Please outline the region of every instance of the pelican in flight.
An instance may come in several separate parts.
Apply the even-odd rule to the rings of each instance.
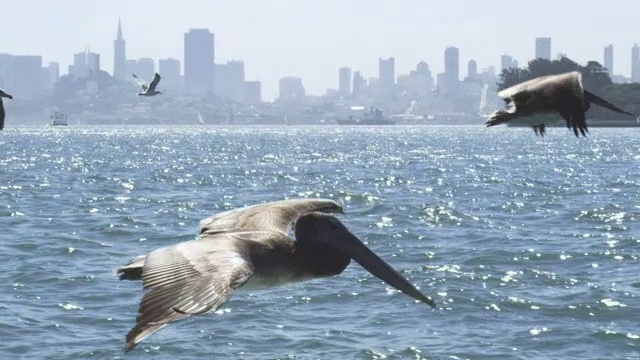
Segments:
[[[153,78],[149,84],[144,81],[139,79],[135,74],[132,74],[136,81],[142,88],[142,92],[141,92],[136,95],[143,96],[153,96],[161,93],[162,92],[155,90],[162,77],[156,71]]]
[[[505,123],[514,123],[533,127],[536,135],[544,136],[546,123],[554,123],[557,122],[544,114],[558,114],[565,120],[567,128],[572,129],[576,136],[585,136],[588,131],[586,122],[585,113],[590,107],[591,102],[616,112],[636,117],[637,116],[619,108],[583,88],[581,74],[577,71],[560,74],[544,76],[529,80],[500,91],[497,95],[505,101],[509,109],[495,111],[486,123],[487,127],[493,126]]]
[[[5,111],[3,102],[2,98],[5,97],[3,98],[13,99],[13,97],[11,94],[7,93],[2,89],[0,89],[0,129],[1,131],[4,127],[5,117]]]
[[[415,299],[435,307],[435,303],[419,291],[405,278],[369,249],[336,218],[329,213],[342,213],[343,209],[337,202],[325,199],[294,199],[255,205],[218,214],[200,221],[200,238],[155,250],[146,255],[134,258],[130,263],[117,269],[116,273],[121,280],[141,280],[146,291],[142,297],[135,325],[126,336],[125,351],[129,351],[141,341],[170,323],[195,315],[200,315],[214,311],[227,301],[235,289],[265,288],[292,282],[336,275],[343,272],[352,259],[378,278]],[[295,242],[287,233],[290,227],[294,230]]]

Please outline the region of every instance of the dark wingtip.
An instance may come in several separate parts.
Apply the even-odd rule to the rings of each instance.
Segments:
[[[124,352],[126,353],[132,350],[136,345],[137,344],[132,341],[128,341],[125,345],[125,349]]]

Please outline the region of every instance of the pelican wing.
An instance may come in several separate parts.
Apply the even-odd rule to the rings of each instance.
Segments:
[[[0,98],[4,97],[7,98],[11,99],[13,98],[11,94],[6,93],[3,89],[0,89]]]
[[[137,83],[142,87],[143,91],[147,91],[149,87],[146,81],[140,79],[134,74],[132,74]]]
[[[417,300],[425,303],[435,308],[436,306],[435,302],[423,294],[403,276],[371,250],[346,228],[338,219],[331,215],[316,212],[304,215],[296,222],[295,233],[298,242],[311,242],[324,244],[351,258],[372,274],[395,288]],[[300,247],[305,247],[301,243]]]
[[[0,99],[0,130],[3,130],[4,126],[5,118],[5,111],[3,102],[1,98]]]
[[[254,266],[242,246],[242,234],[219,234],[212,238],[184,242],[176,245],[158,249],[150,253],[145,259],[142,274],[143,286],[147,290],[142,299],[139,309],[135,327],[126,336],[126,351],[130,350],[145,338],[172,322],[186,318],[190,315],[203,314],[215,310],[229,298],[234,289],[245,283],[253,273]]]
[[[149,91],[153,92],[156,88],[161,79],[161,76],[156,72],[152,80],[149,85]]]
[[[249,231],[253,230],[274,231],[280,232],[286,234],[290,224],[302,215],[311,212],[317,211],[321,212],[342,213],[342,206],[333,200],[323,199],[291,199],[260,204],[246,207],[217,214],[205,219],[200,222],[200,234],[212,234],[230,231]]]
[[[578,71],[566,73],[543,76],[520,83],[498,92],[498,96],[504,99],[508,99],[521,94],[526,94],[536,92],[551,96],[557,89],[570,88],[575,92],[582,92],[581,75]]]

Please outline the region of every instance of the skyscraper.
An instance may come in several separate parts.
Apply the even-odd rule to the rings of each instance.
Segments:
[[[542,59],[551,60],[551,38],[549,37],[544,37],[542,38],[536,38],[535,49],[535,58],[538,59]]]
[[[84,77],[89,75],[90,73],[100,71],[100,55],[96,53],[90,52],[88,48],[86,48],[85,51],[75,54],[74,55],[74,64],[69,66],[68,71],[69,74],[78,77]]]
[[[125,41],[123,37],[121,23],[119,18],[118,23],[117,37],[114,41],[114,59],[113,76],[118,80],[124,80],[126,77],[126,45]]]
[[[46,74],[42,66],[42,56],[20,55],[13,56],[13,85],[11,89],[12,95],[16,96],[27,97],[35,95],[40,91],[44,89],[43,85],[47,82],[45,78]]]
[[[444,84],[446,88],[450,89],[454,87],[459,81],[459,49],[455,47],[448,47],[445,49],[444,56],[445,69],[444,74]]]
[[[284,77],[279,80],[279,99],[283,100],[287,99],[298,98],[303,98],[305,95],[305,90],[301,78],[293,77]]]
[[[614,74],[613,63],[613,45],[611,44],[604,48],[604,59],[603,63],[604,67],[608,70],[608,74],[611,76],[615,75]]]
[[[353,78],[352,95],[357,96],[355,95],[361,94],[360,93],[365,85],[366,82],[364,78],[361,74],[360,71],[355,71],[353,74]]]
[[[351,69],[347,67],[341,67],[339,70],[339,92],[341,96],[349,96],[351,93]]]
[[[256,104],[262,102],[261,95],[261,81],[246,81],[244,84],[244,102],[250,104]]]
[[[225,64],[215,64],[214,92],[220,97],[240,102],[244,101],[244,94],[245,74],[243,61],[230,61]]]
[[[387,95],[387,96],[395,94],[395,58],[391,57],[386,59],[379,58],[379,87],[383,94]]]
[[[59,77],[59,68],[60,66],[58,62],[49,62],[48,66],[46,67],[47,75],[47,87],[53,87],[57,81]]]
[[[634,82],[640,82],[640,48],[637,43],[632,47],[631,64],[631,81]]]
[[[478,78],[478,72],[477,63],[475,60],[471,59],[470,61],[469,59],[468,66],[467,77],[470,79],[474,79]]]
[[[512,68],[518,66],[514,66],[514,60],[512,56],[506,55],[502,55],[501,58],[501,71],[504,70]]]
[[[191,29],[184,36],[184,78],[186,91],[192,93],[204,94],[212,91],[214,86],[215,66],[214,34],[207,29]]]

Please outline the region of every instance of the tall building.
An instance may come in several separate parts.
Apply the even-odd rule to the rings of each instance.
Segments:
[[[245,74],[243,61],[230,61],[225,64],[216,64],[215,68],[214,91],[218,96],[235,101],[240,102],[244,101],[244,94]]]
[[[355,95],[361,94],[360,93],[366,84],[366,81],[359,71],[355,71],[353,74],[353,78],[352,95],[357,96]]]
[[[248,104],[256,104],[262,102],[261,95],[261,81],[246,81],[244,84],[244,102]]]
[[[434,82],[431,72],[427,63],[423,61],[421,61],[416,65],[416,69],[409,73],[409,89],[418,93],[426,94],[433,88]]]
[[[138,72],[136,75],[147,81],[151,81],[154,75],[155,71],[155,61],[151,58],[140,58],[137,62],[137,66]]]
[[[58,62],[50,62],[46,68],[47,74],[47,87],[53,87],[57,81],[60,75],[60,66]]]
[[[478,72],[477,63],[475,60],[471,59],[470,61],[469,59],[468,66],[467,77],[470,79],[474,79],[478,78]]]
[[[460,80],[459,71],[459,49],[455,47],[446,47],[444,54],[444,58],[445,68],[443,81],[444,81],[443,87],[446,89],[453,89],[457,85]]]
[[[339,70],[339,92],[341,96],[349,96],[351,93],[351,69],[347,67],[341,67]]]
[[[608,70],[608,74],[611,76],[615,75],[614,74],[613,61],[613,45],[611,44],[604,48],[604,57],[603,66]]]
[[[542,59],[551,60],[551,38],[549,37],[544,37],[542,38],[536,38],[535,47],[535,58],[538,59]]]
[[[149,58],[142,58],[136,60],[132,59],[126,60],[125,64],[126,72],[130,74],[135,74],[139,78],[144,81],[149,82],[153,78],[155,71],[155,64],[153,59]],[[162,86],[162,83],[159,85]]]
[[[506,55],[502,55],[501,58],[501,71],[504,70],[511,68],[517,68],[517,63],[513,58],[512,56]]]
[[[640,82],[640,48],[637,43],[632,47],[631,64],[631,81],[634,82]]]
[[[123,37],[121,23],[120,19],[118,19],[118,24],[117,37],[114,41],[114,58],[113,77],[121,81],[127,79],[126,70],[126,45],[125,41]]]
[[[180,62],[178,59],[169,58],[165,59],[160,59],[158,62],[159,73],[161,74],[162,78],[162,83],[174,87],[178,87],[181,83]]]
[[[214,34],[207,29],[190,29],[184,36],[184,79],[186,91],[192,93],[205,94],[214,90],[215,65]]]
[[[395,94],[395,58],[391,57],[386,59],[379,58],[379,75],[378,79],[380,91],[385,95],[389,96]]]
[[[9,89],[13,87],[13,61],[14,55],[8,54],[0,53],[0,88]]]
[[[13,83],[11,89],[10,88],[12,95],[19,97],[27,97],[32,96],[43,90],[46,83],[46,73],[42,66],[42,56],[22,55],[17,55],[13,57],[12,71],[13,69]]]
[[[88,46],[84,52],[74,54],[74,60],[73,64],[69,66],[68,73],[71,75],[78,77],[84,77],[89,75],[90,73],[100,71],[100,55],[89,51]]]
[[[301,78],[293,77],[284,77],[279,80],[279,99],[283,100],[295,98],[303,98],[305,95],[305,90]]]

